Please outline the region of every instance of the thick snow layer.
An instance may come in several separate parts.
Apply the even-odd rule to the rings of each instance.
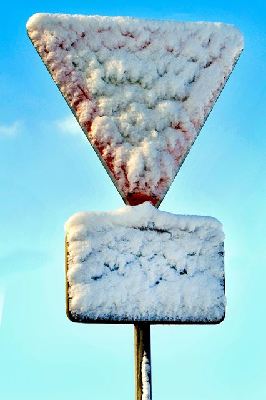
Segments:
[[[223,246],[223,234],[221,225],[216,219],[209,217],[175,215],[157,210],[149,203],[136,206],[126,206],[118,210],[109,212],[89,212],[79,213],[70,218],[66,224],[68,301],[69,312],[73,320],[153,321],[178,322],[218,322],[223,319],[225,306],[224,291]]]
[[[213,105],[243,48],[242,36],[233,26],[219,23],[194,22],[188,23],[136,19],[125,17],[112,17],[47,14],[36,14],[27,22],[27,30],[33,43],[96,151],[103,158],[105,166],[120,192],[127,202],[132,205],[141,203],[146,199],[156,204],[163,198]]]
[[[145,352],[144,352],[141,366],[142,378],[142,400],[149,400],[151,399],[150,380],[150,376],[151,372],[150,363],[148,358]]]

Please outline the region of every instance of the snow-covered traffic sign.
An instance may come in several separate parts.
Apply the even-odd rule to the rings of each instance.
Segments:
[[[221,225],[215,218],[175,215],[157,210],[204,123],[232,70],[243,48],[243,37],[234,26],[219,23],[159,21],[130,18],[49,14],[36,14],[26,23],[29,37],[126,204],[124,208],[110,212],[77,213],[66,224],[66,256],[67,312],[70,319],[75,322],[134,323],[135,329],[136,400],[151,400],[150,324],[163,323],[220,323],[225,316],[223,234]]]
[[[86,16],[51,14],[35,14],[27,23],[28,34],[51,75],[124,200],[127,204],[134,205],[149,201],[158,206],[165,195],[212,108],[241,52],[243,45],[242,36],[233,26],[219,23],[184,23],[115,17]]]
[[[217,323],[224,319],[225,304],[224,297],[223,234],[220,223],[216,219],[209,217],[175,215],[157,210],[147,202],[137,206],[127,206],[114,212],[79,213],[70,218],[66,225],[67,263],[67,308],[70,319],[77,322],[109,322],[132,323],[139,322],[166,323]]]

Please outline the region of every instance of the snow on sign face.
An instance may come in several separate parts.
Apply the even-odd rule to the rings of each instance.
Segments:
[[[209,217],[185,216],[171,214],[157,210],[148,201],[139,206],[126,206],[113,212],[99,212],[79,213],[70,218],[66,224],[66,235],[67,307],[69,319],[78,322],[110,322],[127,323],[139,321],[148,321],[154,323],[217,323],[223,320],[225,311],[223,253],[223,234],[221,225],[216,219]]]
[[[133,205],[148,200],[157,206],[163,198],[200,130],[215,101],[223,87],[243,47],[242,35],[232,26],[219,23],[184,23],[138,19],[123,17],[112,17],[47,14],[36,14],[29,19],[27,26],[29,36],[89,140],[126,203]]]

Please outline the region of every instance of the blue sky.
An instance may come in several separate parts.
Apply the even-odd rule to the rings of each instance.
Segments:
[[[220,326],[157,326],[152,328],[153,400],[239,400],[260,400],[266,397],[265,294],[266,269],[265,222],[266,177],[265,165],[266,151],[265,118],[266,96],[265,64],[266,54],[266,4],[262,1],[170,1],[156,2],[136,0],[128,3],[120,1],[34,1],[5,3],[1,5],[0,66],[0,160],[0,212],[1,218],[0,241],[0,397],[4,400],[69,400],[75,398],[121,400],[134,398],[133,326],[80,325],[71,323],[65,316],[64,267],[64,223],[74,212],[82,210],[108,210],[122,206],[122,201],[83,134],[71,119],[71,113],[26,36],[25,25],[28,17],[37,12],[55,12],[112,15],[126,15],[161,19],[222,21],[235,24],[245,36],[245,49],[232,75],[160,208],[169,212],[215,216],[223,222],[226,236],[225,253],[227,312],[225,321]]]

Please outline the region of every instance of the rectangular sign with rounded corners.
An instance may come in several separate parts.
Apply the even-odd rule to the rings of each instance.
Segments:
[[[225,312],[224,279],[224,237],[221,225],[216,219],[209,217],[175,215],[157,210],[149,202],[136,206],[126,206],[116,211],[79,213],[70,218],[66,225],[66,268],[67,290],[67,314],[72,321],[90,323],[124,323],[147,322],[154,324],[206,324],[220,323],[224,318]]]

